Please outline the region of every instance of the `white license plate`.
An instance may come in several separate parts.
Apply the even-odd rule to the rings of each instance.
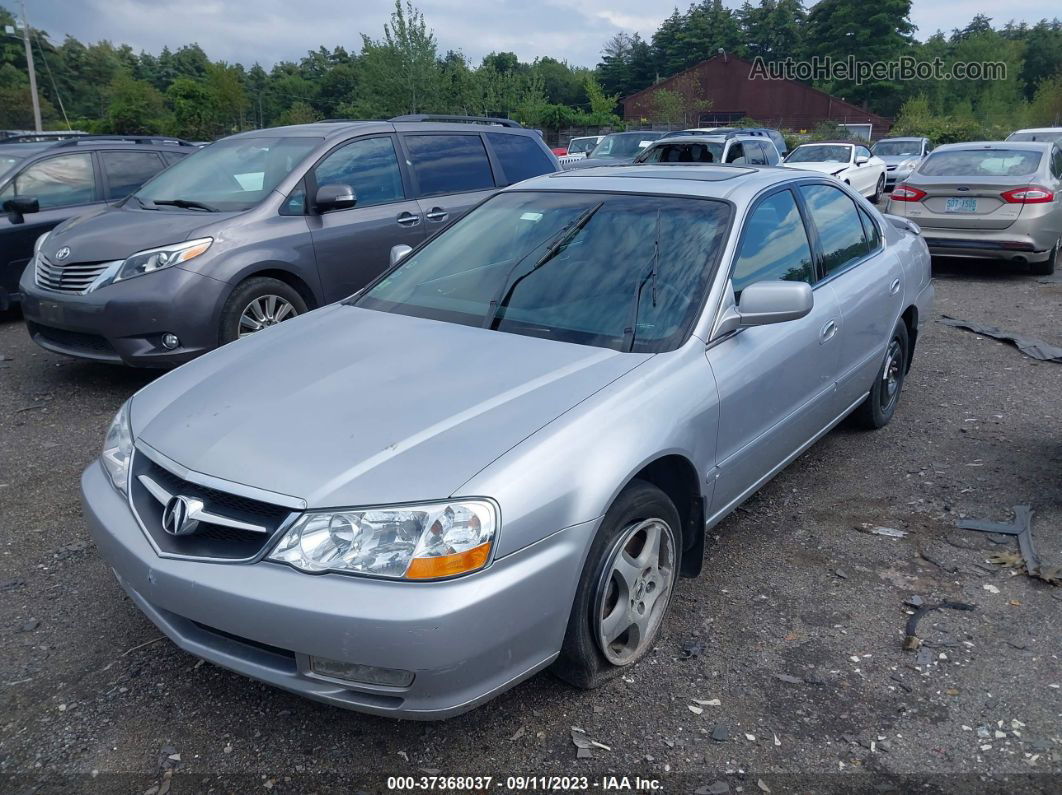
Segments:
[[[976,212],[976,199],[970,198],[947,198],[944,212],[953,213],[971,213]]]

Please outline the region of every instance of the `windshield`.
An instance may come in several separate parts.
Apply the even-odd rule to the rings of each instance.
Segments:
[[[359,307],[616,350],[653,351],[670,350],[684,341],[699,311],[716,262],[725,243],[730,217],[729,204],[714,200],[635,195],[531,191],[498,194],[400,264],[353,303]]]
[[[635,162],[656,163],[718,163],[722,162],[724,144],[719,142],[699,142],[697,143],[667,143],[655,144],[637,157]]]
[[[931,154],[922,164],[918,171],[921,175],[942,177],[957,176],[969,177],[974,176],[1022,176],[1031,174],[1037,170],[1042,156],[1040,152],[1025,150],[1003,149],[977,149],[940,152]]]
[[[1028,132],[1016,132],[1007,137],[1007,141],[1032,142],[1057,142],[1062,143],[1062,130],[1049,130],[1051,131]]]
[[[632,158],[654,140],[662,136],[658,133],[644,132],[646,133],[628,133],[607,135],[591,152],[590,157],[595,158],[617,159]]]
[[[22,161],[23,158],[8,154],[0,154],[0,176],[4,175],[4,174],[17,164]]]
[[[787,163],[805,162],[826,163],[850,163],[852,147],[844,145],[804,145],[796,148],[786,159]]]
[[[877,156],[882,157],[917,156],[921,155],[921,142],[917,141],[880,141],[872,147],[872,153]]]
[[[148,207],[157,202],[202,205],[198,208],[224,211],[244,211],[258,204],[302,160],[321,143],[321,138],[285,137],[253,137],[218,141],[181,160],[149,182],[133,195]]]
[[[597,138],[577,138],[579,139],[574,139],[570,142],[567,150],[568,154],[573,154],[587,152],[593,149],[596,144]]]

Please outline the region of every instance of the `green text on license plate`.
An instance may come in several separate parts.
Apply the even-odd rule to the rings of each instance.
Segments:
[[[976,199],[970,198],[949,198],[946,200],[945,211],[949,213],[976,212]]]

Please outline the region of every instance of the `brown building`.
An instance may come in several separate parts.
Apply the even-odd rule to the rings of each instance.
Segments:
[[[623,99],[624,117],[628,123],[651,122],[659,121],[654,105],[654,93],[662,89],[678,92],[693,100],[710,100],[709,110],[693,113],[694,118],[687,118],[685,126],[700,127],[730,124],[744,117],[753,118],[769,126],[799,131],[813,129],[823,121],[851,124],[872,124],[871,137],[876,139],[888,132],[891,121],[803,83],[787,80],[771,80],[753,77],[753,63],[730,55],[719,54]]]

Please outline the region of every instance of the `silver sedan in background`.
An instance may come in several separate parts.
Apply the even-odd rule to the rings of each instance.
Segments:
[[[411,253],[357,295],[227,345],[148,384],[122,407],[107,434],[101,458],[85,470],[81,484],[90,532],[131,600],[179,647],[234,671],[334,705],[400,718],[441,718],[465,711],[547,667],[577,687],[594,687],[643,659],[658,637],[680,576],[700,573],[706,532],[846,416],[875,429],[891,421],[933,293],[928,252],[914,225],[884,216],[850,188],[828,177],[786,168],[643,166],[567,172],[524,182],[495,196]]]

